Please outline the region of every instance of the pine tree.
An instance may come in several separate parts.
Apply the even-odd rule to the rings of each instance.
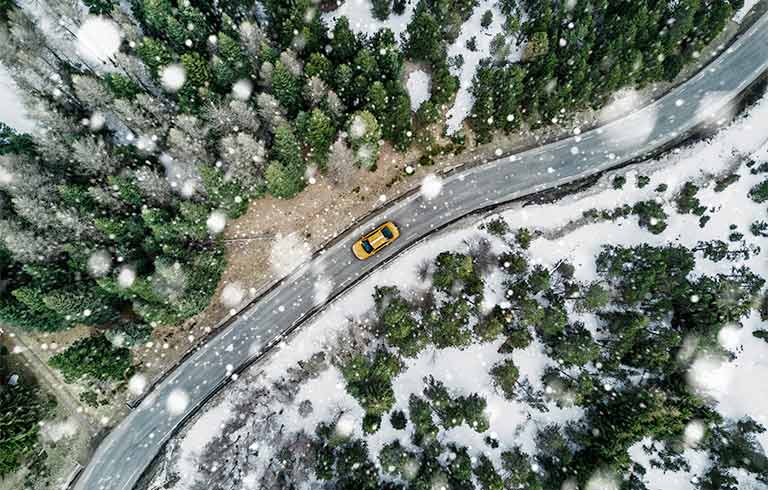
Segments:
[[[305,185],[304,175],[305,166],[300,145],[291,127],[286,123],[277,128],[272,148],[272,161],[267,168],[265,176],[270,193],[277,197],[288,198],[301,191]]]
[[[38,439],[40,429],[44,420],[52,416],[56,405],[55,399],[50,397],[33,383],[24,382],[15,386],[6,387],[0,391],[0,405],[4,408],[0,412],[0,426],[2,430],[0,440],[0,477],[4,477],[13,473],[19,469],[26,458],[30,457],[42,449]]]
[[[331,40],[331,50],[330,57],[338,65],[340,65],[351,62],[361,47],[358,39],[349,26],[349,20],[343,16],[337,20],[333,30],[333,36]]]
[[[316,108],[312,110],[308,123],[307,134],[307,139],[309,155],[310,160],[314,163],[321,169],[325,169],[328,156],[336,131],[331,120],[322,110]]]
[[[511,358],[509,358],[496,364],[490,371],[495,383],[501,390],[505,398],[512,400],[514,397],[519,375],[519,371]]]
[[[130,368],[131,358],[130,350],[123,347],[116,347],[102,334],[83,338],[70,345],[67,349],[51,357],[49,362],[51,366],[61,371],[66,381],[72,383],[84,378],[88,378],[103,381],[117,381],[124,378]]]
[[[445,57],[445,49],[443,45],[441,28],[438,22],[430,11],[427,0],[419,0],[412,19],[407,28],[405,39],[406,52],[415,60],[420,61],[425,61],[431,63],[437,62]]]
[[[272,84],[274,96],[287,111],[289,116],[295,116],[302,107],[302,84],[299,78],[291,72],[287,66],[279,61],[275,66],[272,76]]]
[[[392,5],[392,0],[372,0],[372,5],[371,9],[375,18],[381,20],[385,20],[389,17]]]
[[[363,168],[370,169],[375,166],[379,156],[381,133],[378,123],[374,115],[367,111],[360,111],[351,116],[347,134],[352,147],[355,151],[358,164]]]

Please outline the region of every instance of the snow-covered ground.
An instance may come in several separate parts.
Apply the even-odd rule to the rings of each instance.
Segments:
[[[33,126],[33,122],[28,118],[19,93],[18,88],[11,78],[9,73],[3,65],[0,65],[0,121],[21,132],[28,132],[32,130]]]
[[[457,39],[448,49],[449,59],[460,55],[463,59],[463,63],[460,68],[453,67],[451,72],[459,78],[460,85],[454,104],[447,114],[447,128],[449,135],[461,129],[464,121],[471,111],[474,101],[470,91],[475,73],[481,60],[495,54],[491,52],[491,42],[501,31],[506,18],[498,8],[498,2],[491,0],[482,0],[475,9],[472,16],[462,27],[461,33]],[[507,57],[508,61],[518,61],[522,58],[523,46],[517,46],[516,39],[507,38],[510,51]],[[483,28],[481,24],[483,14],[489,10],[493,13],[493,21],[487,28]],[[472,51],[467,47],[467,43],[473,36],[476,40],[476,50]]]
[[[417,111],[421,105],[430,98],[430,90],[431,76],[427,73],[421,70],[415,70],[410,74],[406,84],[406,87],[410,98],[412,111]]]
[[[745,0],[743,6],[736,13],[733,18],[734,21],[740,23],[744,18],[749,11],[757,4],[762,0]]]
[[[389,28],[395,35],[396,39],[399,39],[401,34],[405,31],[412,17],[417,1],[414,0],[407,2],[405,10],[401,16],[392,12],[386,20],[382,21],[374,17],[371,8],[371,4],[370,0],[347,0],[335,10],[322,14],[322,19],[328,26],[332,28],[338,18],[344,16],[349,19],[350,27],[354,32],[372,35],[384,28]]]
[[[749,224],[766,216],[764,206],[747,199],[748,190],[765,177],[751,174],[743,164],[738,169],[742,179],[716,194],[711,177],[730,172],[744,155],[753,155],[756,160],[768,161],[768,135],[762,122],[768,118],[768,99],[763,99],[745,116],[713,137],[652,163],[632,166],[618,172],[628,179],[622,190],[613,189],[609,182],[613,175],[604,176],[601,183],[585,193],[569,196],[556,203],[513,208],[501,213],[511,226],[526,226],[544,233],[530,245],[531,261],[551,267],[564,257],[576,266],[575,278],[585,282],[596,278],[594,259],[602,244],[631,245],[643,242],[655,245],[671,242],[692,247],[700,241],[724,238],[732,225],[765,251],[744,261],[714,263],[697,255],[697,274],[728,272],[732,266],[745,265],[761,276],[768,277],[766,239],[749,236]],[[372,292],[375,286],[396,285],[402,290],[425,288],[418,272],[421,265],[444,250],[464,250],[480,233],[475,222],[461,229],[445,232],[415,247],[393,263],[376,272],[328,308],[292,339],[283,343],[267,364],[252,368],[248,384],[230,393],[192,426],[180,446],[196,449],[184,450],[175,470],[194,474],[183,479],[188,485],[197,470],[194,458],[203,440],[198,437],[201,430],[214,431],[236,415],[232,401],[253,395],[253,390],[280,379],[292,366],[316,352],[327,351],[350,324],[350,319],[365,321],[366,314],[373,306]],[[505,443],[515,442],[528,452],[534,452],[533,436],[537,426],[547,422],[563,422],[580,417],[580,408],[560,409],[552,405],[549,412],[539,413],[524,404],[504,399],[493,390],[487,369],[500,358],[497,341],[463,349],[428,349],[410,361],[393,383],[397,409],[406,409],[409,395],[423,390],[423,377],[430,374],[460,393],[480,392],[487,398],[490,429],[503,444],[488,455],[496,462]],[[719,410],[725,417],[736,418],[748,415],[763,424],[768,424],[768,394],[754,384],[768,374],[768,344],[750,334],[762,325],[757,314],[753,314],[735,334],[729,330],[726,346],[737,354],[733,361],[717,363],[704,375],[702,388],[717,401]],[[291,430],[312,432],[317,423],[344,411],[353,432],[362,436],[363,409],[346,391],[344,381],[336,368],[331,367],[303,384],[294,402],[284,406],[279,421]],[[640,228],[635,217],[571,226],[588,209],[607,209],[648,199],[658,199],[669,216],[667,230],[655,236]],[[672,474],[648,467],[648,490],[693,488],[690,480],[708,464],[707,456],[689,448],[691,471]],[[709,208],[710,222],[702,230],[695,215],[676,213],[673,198],[684,183],[692,180],[702,185],[697,197]],[[550,361],[537,341],[524,350],[514,351],[513,360],[534,387],[541,387],[539,376]],[[477,452],[484,444],[481,436],[464,425],[439,434],[444,443],[455,441]],[[380,429],[367,439],[374,461],[381,447],[398,436],[385,416]],[[641,447],[652,442],[647,440],[633,446],[629,454],[637,463],[648,465],[649,457]],[[487,280],[485,307],[503,298],[491,279]],[[298,411],[299,401],[310,399],[314,410],[309,416],[301,416]],[[650,182],[640,190],[636,185],[638,176],[649,176]],[[768,451],[768,433],[757,436],[764,449]],[[733,472],[742,479],[743,489],[751,488],[744,474]],[[258,456],[265,462],[271,455],[267,447]],[[663,193],[655,190],[662,182],[669,187]],[[493,247],[499,248],[501,243],[492,238]],[[174,489],[188,488],[178,483]]]

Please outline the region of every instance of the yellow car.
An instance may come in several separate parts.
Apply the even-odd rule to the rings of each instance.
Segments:
[[[378,252],[385,247],[396,240],[400,235],[398,228],[393,222],[386,222],[364,236],[351,247],[354,254],[358,259],[363,260],[367,259]]]

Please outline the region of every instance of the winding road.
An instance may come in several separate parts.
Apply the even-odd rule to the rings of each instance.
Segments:
[[[247,367],[266,350],[376,268],[431,233],[471,213],[594,174],[644,156],[675,141],[722,110],[768,68],[768,17],[767,13],[698,74],[661,99],[628,116],[596,129],[541,147],[451,174],[444,179],[442,190],[436,198],[428,201],[415,192],[393,202],[335,240],[321,252],[281,281],[229,322],[227,326],[176,368],[104,439],[74,487],[78,490],[130,490],[175,431],[231,378],[231,374]],[[361,235],[387,219],[399,224],[402,237],[378,255],[365,262],[357,261],[350,252],[351,245]],[[334,281],[331,295],[323,304],[315,304],[315,284],[321,281]],[[189,402],[167,404],[170,398]]]

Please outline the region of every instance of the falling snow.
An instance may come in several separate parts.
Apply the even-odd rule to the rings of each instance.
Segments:
[[[186,72],[183,66],[179,64],[172,64],[163,68],[161,72],[161,83],[166,90],[170,92],[176,92],[182,88],[186,80]]]
[[[89,16],[83,23],[77,33],[77,45],[79,54],[85,58],[93,62],[104,62],[116,54],[120,47],[122,40],[122,35],[117,24],[113,21],[105,17],[97,16]]]
[[[422,181],[420,189],[421,195],[427,200],[431,200],[437,198],[440,194],[442,190],[443,186],[443,182],[441,178],[436,175],[432,174],[427,174]]]

